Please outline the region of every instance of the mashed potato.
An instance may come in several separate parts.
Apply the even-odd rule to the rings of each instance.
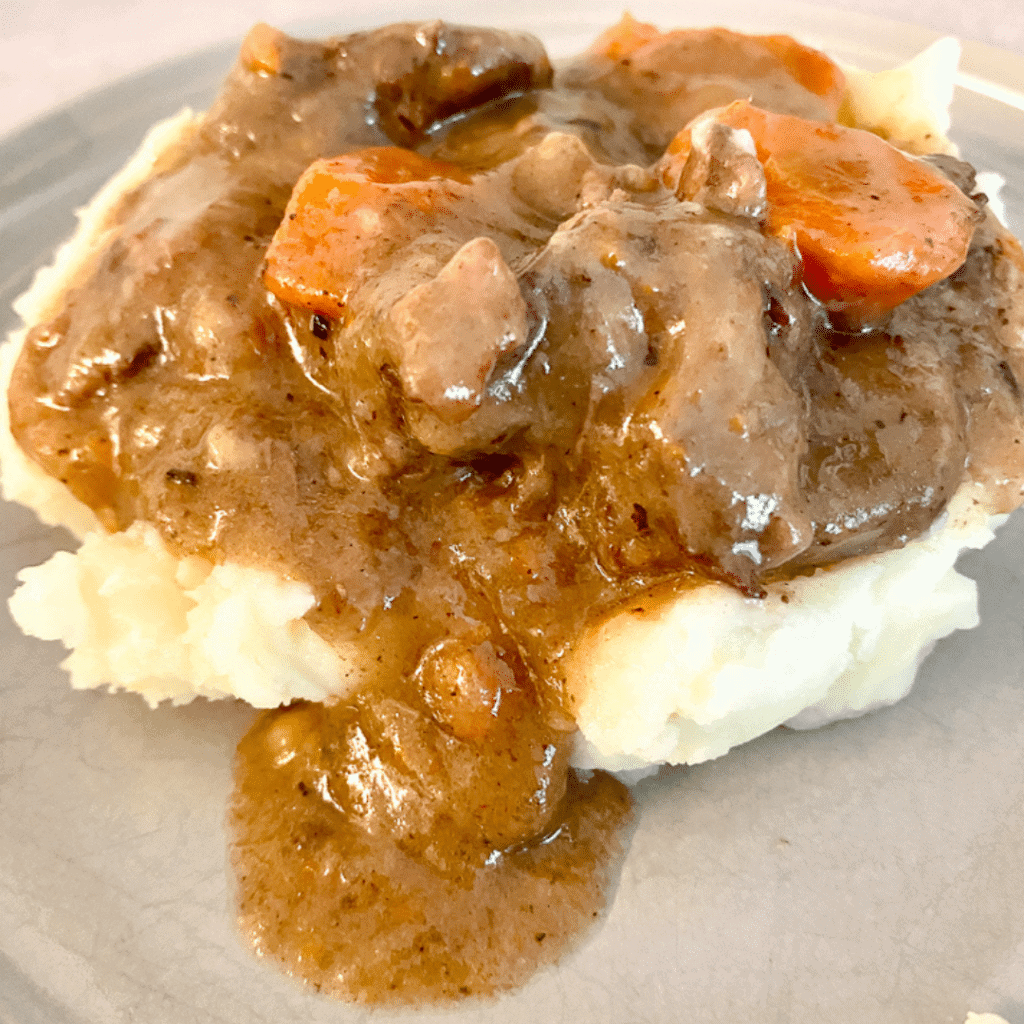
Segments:
[[[768,587],[765,599],[747,599],[730,587],[712,582],[642,614],[620,613],[596,627],[568,658],[567,675],[584,744],[577,757],[582,765],[627,771],[658,763],[698,763],[720,754],[783,723],[799,728],[812,728],[894,703],[909,692],[920,663],[938,639],[954,631],[978,625],[975,583],[956,572],[953,565],[962,551],[987,545],[999,518],[986,515],[965,486],[929,533],[899,550],[844,562],[836,568]]]
[[[939,637],[977,624],[975,585],[954,570],[959,552],[987,544],[1000,518],[986,515],[974,486],[964,486],[929,533],[899,550],[857,559],[769,588],[765,600],[749,600],[727,586],[708,583],[638,615],[627,609],[595,625],[567,659],[565,668],[582,735],[576,756],[579,766],[631,771],[664,762],[691,763],[711,758],[784,722],[802,729],[870,710],[904,697],[921,660]],[[3,496],[33,508],[46,523],[66,526],[84,542],[77,553],[60,552],[43,565],[21,571],[10,612],[27,635],[62,641],[72,652],[64,663],[74,686],[135,690],[150,703],[233,696],[267,708],[299,698],[327,700],[357,687],[364,672],[357,651],[332,649],[302,619],[315,600],[309,586],[244,566],[175,558],[152,526],[140,523],[121,534],[106,534],[92,512],[24,456],[12,440],[4,402],[0,441]],[[848,117],[914,151],[951,150],[945,132],[958,48],[944,39],[903,69],[877,75],[850,73]],[[106,219],[117,196],[150,173],[165,147],[197,125],[188,111],[154,128],[136,156],[81,215],[78,232],[15,307],[28,325],[52,311],[61,294],[87,267],[105,236]],[[14,335],[1,354],[5,389],[25,332]]]

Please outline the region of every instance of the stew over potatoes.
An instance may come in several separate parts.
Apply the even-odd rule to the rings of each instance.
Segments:
[[[1019,502],[1022,467],[1020,252],[975,194],[972,169],[950,157],[911,158],[868,133],[839,123],[845,78],[828,58],[783,36],[744,36],[718,29],[661,33],[628,18],[556,72],[533,37],[431,23],[304,43],[257,25],[212,110],[116,208],[114,228],[56,317],[31,329],[10,389],[12,429],[22,449],[116,530],[148,520],[175,552],[270,568],[315,590],[309,624],[331,643],[356,645],[360,662],[335,705],[298,704],[264,714],[240,746],[232,821],[241,923],[257,948],[322,989],[365,1001],[406,1000],[485,993],[517,983],[557,955],[599,913],[629,807],[628,790],[610,776],[577,777],[569,765],[575,723],[559,664],[588,622],[629,602],[722,580],[755,600],[766,582],[904,544],[927,529],[965,479],[983,483],[994,512]]]

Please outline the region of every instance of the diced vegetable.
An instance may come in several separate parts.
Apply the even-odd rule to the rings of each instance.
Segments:
[[[674,30],[663,34],[653,25],[638,21],[626,13],[619,23],[601,35],[592,46],[592,52],[603,55],[614,61],[638,61],[658,66],[658,51],[671,50],[674,65],[680,72],[726,75],[734,73],[757,78],[781,70],[810,92],[822,98],[834,114],[838,112],[845,95],[845,77],[839,67],[825,54],[806,46],[785,35],[747,35],[720,28]]]
[[[281,42],[284,37],[280,31],[260,21],[252,27],[243,41],[240,53],[240,61],[249,71],[266,76],[279,74],[281,70]]]
[[[350,291],[373,264],[369,256],[382,245],[394,245],[403,238],[411,240],[423,229],[425,217],[455,200],[468,178],[461,167],[428,159],[399,147],[376,147],[313,163],[298,181],[282,221],[268,250],[264,282],[278,298],[330,318],[342,317]]]
[[[964,262],[979,214],[977,206],[933,166],[909,157],[870,132],[763,111],[742,100],[702,116],[750,133],[765,172],[768,200],[766,231],[791,242],[803,260],[805,285],[829,309],[859,323],[877,316],[934,283],[949,276]],[[690,150],[693,122],[669,146],[663,166],[664,178],[672,185],[679,177]]]
[[[595,40],[591,47],[591,52],[602,54],[613,60],[618,60],[627,57],[642,46],[659,38],[663,35],[653,24],[638,21],[627,11],[618,23],[605,31]]]

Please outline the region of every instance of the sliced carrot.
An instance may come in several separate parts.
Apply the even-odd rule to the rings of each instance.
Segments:
[[[804,45],[787,35],[777,34],[750,37],[782,63],[796,81],[809,91],[825,99],[837,115],[846,94],[846,79],[840,68],[826,54]]]
[[[642,69],[664,65],[673,67],[680,72],[704,76],[726,76],[754,83],[781,71],[809,92],[824,100],[827,108],[833,115],[837,114],[845,96],[846,82],[842,71],[828,56],[785,35],[750,35],[721,28],[683,29],[662,33],[654,25],[638,21],[627,13],[616,25],[602,34],[591,46],[591,52],[604,56],[613,61],[635,61]]]
[[[282,221],[267,252],[264,284],[281,299],[333,319],[343,315],[351,289],[373,271],[372,254],[414,239],[438,210],[456,200],[458,191],[469,179],[464,170],[452,164],[428,159],[398,147],[375,147],[312,163],[296,184]]]
[[[802,257],[806,288],[834,312],[843,312],[853,321],[870,320],[955,271],[964,262],[978,217],[977,207],[948,179],[931,165],[912,159],[870,132],[763,111],[742,100],[703,116],[750,133],[765,172],[769,207],[766,231],[791,242]],[[662,166],[666,181],[677,180],[690,148],[690,126],[672,141]]]

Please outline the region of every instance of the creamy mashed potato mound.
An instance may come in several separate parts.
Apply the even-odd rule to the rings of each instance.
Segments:
[[[939,152],[957,156],[958,148],[945,136],[950,126],[949,112],[961,50],[959,42],[950,36],[937,41],[904,65],[894,69],[873,73],[844,65],[847,83],[846,120],[858,127],[869,129],[905,151],[921,155]]]
[[[723,584],[709,583],[637,614],[627,610],[598,625],[569,657],[567,675],[584,741],[576,756],[581,765],[629,771],[660,763],[695,763],[708,760],[783,723],[798,728],[812,728],[894,703],[909,692],[920,663],[938,639],[954,631],[978,625],[975,582],[955,572],[954,563],[962,551],[987,545],[1000,518],[987,516],[965,486],[927,535],[898,550],[852,560],[810,576],[768,586],[765,599],[749,599]]]
[[[73,652],[63,663],[76,689],[107,686],[137,691],[153,706],[166,699],[179,704],[203,695],[209,698],[238,697],[261,709],[303,698],[320,702],[344,692],[346,679],[356,679],[354,653],[349,663],[301,619],[315,601],[307,585],[283,580],[271,572],[228,563],[217,567],[201,557],[174,558],[153,526],[138,522],[124,532],[111,535],[95,532],[87,536],[77,553],[59,552],[44,564],[18,574],[22,584],[9,603],[13,618],[26,633],[43,639],[60,640]]]
[[[582,735],[575,759],[580,766],[630,771],[665,762],[700,762],[783,723],[808,728],[895,702],[908,692],[921,660],[942,635],[977,625],[976,585],[954,570],[959,553],[988,543],[1002,517],[987,516],[973,485],[964,485],[931,531],[900,550],[859,558],[769,588],[765,600],[748,599],[727,586],[710,583],[648,607],[642,615],[626,610],[597,623],[569,655],[565,668]],[[309,586],[245,566],[174,557],[153,527],[140,522],[118,535],[105,532],[94,513],[23,455],[12,439],[3,402],[0,448],[3,495],[34,509],[45,523],[66,526],[83,542],[77,553],[59,552],[41,566],[24,570],[9,607],[20,628],[33,637],[61,640],[72,652],[64,663],[74,686],[133,690],[151,703],[234,696],[266,708],[301,698],[322,701],[350,692],[363,677],[358,652],[331,648],[302,619],[315,600]],[[848,118],[915,152],[953,151],[945,135],[958,51],[955,40],[942,40],[903,68],[877,74],[849,71]],[[187,111],[153,129],[134,158],[80,216],[79,230],[15,306],[27,325],[39,322],[53,311],[63,291],[86,271],[106,236],[106,218],[118,196],[151,173],[167,146],[196,128],[197,118]],[[14,334],[0,355],[5,389],[25,335]]]

